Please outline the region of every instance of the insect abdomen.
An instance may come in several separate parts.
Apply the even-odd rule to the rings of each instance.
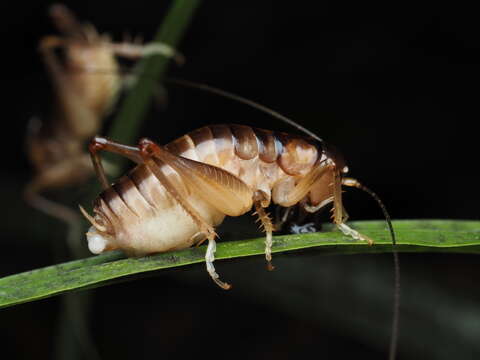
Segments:
[[[322,151],[320,145],[302,137],[245,126],[231,124],[233,125],[210,125],[193,131],[166,145],[167,150],[175,154],[222,168],[241,178],[249,185],[255,185],[245,180],[245,173],[252,170],[252,162],[259,166],[277,165],[279,172],[275,177],[302,175],[310,171]]]
[[[270,201],[272,189],[281,187],[286,181],[290,184],[310,172],[315,165],[321,148],[301,137],[238,125],[211,125],[191,132],[165,146],[170,153],[221,168],[241,179],[251,190],[250,196],[260,190],[263,194],[266,207]],[[137,166],[115,184],[102,193],[95,204],[96,220],[99,225],[109,228],[105,232],[111,236],[110,242],[113,246],[121,248],[134,255],[184,248],[192,245],[195,235],[200,229],[193,219],[171,195],[144,163]],[[184,178],[168,165],[159,161],[155,160],[161,172],[167,177],[168,181],[208,225],[215,226],[222,222],[225,215],[200,194],[189,188]],[[281,204],[282,197],[274,196],[273,201]]]
[[[100,225],[106,226],[111,237],[110,241],[112,248],[120,248],[131,255],[138,256],[156,252],[161,252],[188,247],[200,239],[193,237],[199,230],[197,224],[187,215],[179,204],[168,193],[164,187],[145,165],[138,165],[109,188],[102,192],[95,202],[95,211],[100,216],[96,218]],[[197,194],[182,191],[182,195],[209,224],[216,226],[223,221],[224,215],[215,210],[212,206],[201,199]],[[175,182],[177,187],[181,189],[183,185],[176,182],[175,178],[169,177],[170,181]]]

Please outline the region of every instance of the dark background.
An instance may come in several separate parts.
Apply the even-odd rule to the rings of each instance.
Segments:
[[[170,75],[210,84],[248,97],[291,117],[343,151],[351,174],[379,193],[394,219],[479,219],[477,182],[478,94],[480,75],[480,32],[477,11],[466,2],[440,4],[436,2],[312,2],[238,1],[203,1],[179,49],[188,61],[181,69],[172,65]],[[282,359],[312,356],[338,359],[352,355],[384,360],[389,337],[392,277],[392,263],[389,255],[323,257],[318,250],[277,256],[278,272],[266,274],[262,258],[217,263],[217,270],[236,287],[227,294],[214,287],[201,265],[170,271],[95,290],[88,317],[90,332],[102,358],[180,358],[199,355]],[[65,227],[27,207],[21,200],[21,190],[32,174],[24,152],[25,127],[29,117],[46,109],[49,99],[49,85],[36,47],[41,36],[55,32],[46,14],[49,2],[1,4],[3,139],[1,143],[2,163],[2,253],[0,257],[1,276],[55,263],[48,241],[62,241]],[[473,358],[480,350],[477,340],[480,333],[479,293],[474,279],[479,276],[480,264],[472,255],[402,255],[403,290],[404,296],[399,358]],[[216,123],[238,123],[293,132],[277,120],[242,105],[193,90],[168,87],[169,105],[165,111],[153,108],[141,134],[165,143],[199,126]],[[57,322],[61,299],[53,298],[4,310],[0,314],[0,329],[5,344],[1,352],[18,359],[51,359],[58,346],[59,330]],[[79,16],[120,40],[124,31],[143,34],[147,41],[155,34],[170,1],[97,2],[65,2]],[[381,219],[381,213],[374,202],[365,195],[351,190],[344,197],[352,220]],[[245,219],[229,219],[224,237],[241,238],[255,233],[255,226],[248,215]]]

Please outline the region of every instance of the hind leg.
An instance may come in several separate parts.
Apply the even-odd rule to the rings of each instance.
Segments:
[[[181,175],[183,169],[180,164],[189,160],[174,156],[148,139],[142,139],[139,144],[139,153],[144,163],[164,187],[166,190],[184,210],[198,226],[199,232],[204,234],[208,240],[208,244],[205,258],[207,271],[217,285],[226,290],[230,289],[231,285],[220,280],[219,276],[215,270],[213,263],[215,259],[216,244],[215,240],[216,234],[212,225],[207,222],[188,201],[184,196],[176,183],[169,178],[162,170],[162,164],[169,165]],[[208,165],[200,163],[194,163],[200,167],[208,167]],[[187,176],[195,176],[191,172]],[[197,178],[197,181],[201,181],[201,178]],[[208,168],[212,171],[216,170]]]
[[[138,164],[143,161],[138,148],[126,145],[120,144],[103,137],[95,136],[91,141],[89,146],[89,150],[92,163],[96,174],[104,190],[109,188],[109,183],[100,157],[98,153],[101,151],[105,151],[115,153],[121,156],[125,157]]]

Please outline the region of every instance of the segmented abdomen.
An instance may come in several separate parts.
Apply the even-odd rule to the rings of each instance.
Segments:
[[[248,185],[254,193],[258,190],[263,192],[268,203],[271,197],[272,189],[284,181],[297,181],[312,170],[322,152],[321,145],[302,137],[239,125],[212,125],[190,132],[165,146],[171,153],[204,163],[219,167],[235,175]],[[108,233],[116,236],[118,241],[125,239],[121,248],[127,248],[129,239],[135,237],[131,229],[137,228],[131,224],[142,224],[151,219],[155,221],[153,233],[158,233],[157,224],[160,218],[165,219],[169,213],[176,214],[169,217],[186,219],[191,223],[182,225],[182,231],[168,236],[188,239],[197,231],[196,226],[189,216],[185,217],[177,202],[169,195],[164,187],[152,172],[145,165],[140,164],[120,179],[112,186],[101,193],[95,204],[95,211],[99,216],[96,221],[108,228]],[[188,190],[181,177],[169,166],[159,162],[163,172],[192,206],[198,211],[206,222],[214,226],[223,220],[224,215],[216,210],[213,205],[203,201],[200,195]],[[138,227],[136,234],[143,232],[146,227]],[[147,245],[143,247],[145,252],[152,250]],[[147,239],[153,237],[147,235],[140,237]],[[192,245],[186,242],[184,246]]]
[[[211,125],[192,131],[165,146],[172,153],[222,168],[239,177],[249,185],[254,186],[255,179],[251,179],[256,175],[258,167],[270,170],[268,175],[274,183],[279,177],[303,175],[309,172],[321,154],[322,150],[319,143],[306,138],[294,135],[249,127],[249,126],[229,124],[230,125]],[[276,168],[278,172],[273,171]]]

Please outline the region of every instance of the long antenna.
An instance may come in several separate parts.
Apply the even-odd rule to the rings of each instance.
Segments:
[[[387,211],[385,206],[377,194],[362,184],[358,180],[351,178],[342,178],[342,185],[354,187],[364,191],[371,195],[377,202],[382,210],[390,232],[393,246],[392,251],[394,262],[394,291],[393,296],[394,298],[392,316],[392,321],[391,336],[389,350],[389,360],[395,360],[397,348],[399,329],[400,298],[400,270],[399,257],[396,248],[396,239],[390,216]]]
[[[355,187],[368,193],[376,200],[382,210],[390,232],[392,241],[392,252],[394,260],[394,296],[392,320],[391,336],[389,348],[389,360],[395,360],[397,351],[399,327],[400,297],[400,272],[399,257],[396,248],[396,239],[390,216],[387,211],[385,206],[377,194],[353,178],[342,178],[342,185]],[[205,91],[231,99],[247,105],[270,115],[302,131],[318,141],[323,142],[317,135],[292,120],[277,112],[267,107],[235,94],[205,84],[193,82],[185,80],[168,78],[166,81],[175,84]]]
[[[225,97],[230,99],[247,105],[251,107],[261,111],[274,117],[294,127],[315,139],[320,142],[324,141],[314,133],[292,120],[281,114],[265,106],[243,97],[205,84],[193,82],[187,80],[172,78],[167,78],[166,82],[183,86],[197,89],[201,90]]]
[[[394,298],[391,335],[389,350],[389,360],[395,360],[396,356],[398,339],[399,327],[400,295],[400,272],[399,257],[396,248],[396,239],[390,217],[383,203],[378,196],[371,190],[354,179],[350,178],[342,178],[342,185],[355,187],[368,193],[377,201],[383,212],[390,231],[392,242],[392,252],[394,260]],[[239,102],[270,115],[305,133],[323,144],[323,140],[314,133],[287,117],[265,106],[243,97],[214,87],[206,84],[194,82],[186,80],[173,78],[168,78],[164,80],[166,82],[204,91],[230,99]],[[102,72],[98,70],[94,72]]]

